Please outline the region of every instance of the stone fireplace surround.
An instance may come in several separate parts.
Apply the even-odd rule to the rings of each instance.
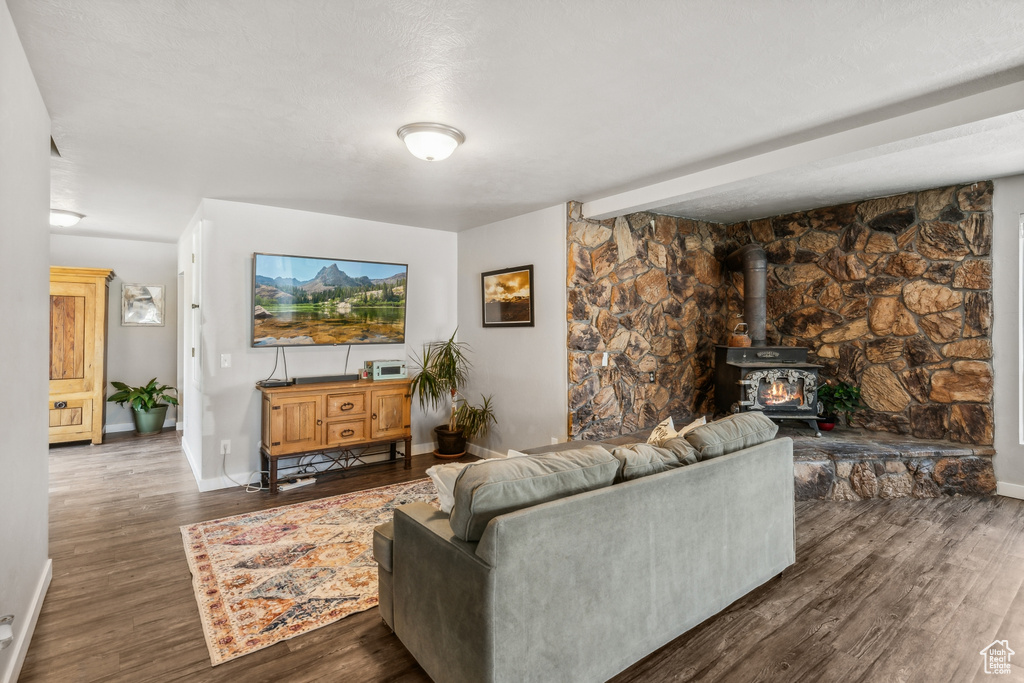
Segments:
[[[740,246],[756,241],[768,255],[768,343],[810,347],[810,360],[823,365],[821,376],[860,384],[867,407],[857,421],[865,429],[980,445],[992,444],[991,279],[992,182],[982,181],[727,225],[641,212],[603,221],[582,219],[578,202],[568,203],[568,347],[570,436],[575,439],[605,438],[649,427],[671,414],[678,419],[714,413],[714,344],[722,343],[742,309],[742,275],[724,270],[724,257]]]

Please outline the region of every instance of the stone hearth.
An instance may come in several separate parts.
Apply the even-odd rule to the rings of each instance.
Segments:
[[[990,495],[995,493],[996,484],[992,464],[993,447],[987,446],[973,446],[945,441],[924,440],[908,436],[855,429],[840,429],[817,438],[806,428],[784,426],[778,435],[794,438],[794,456],[795,496],[797,500],[825,499],[849,501],[871,498],[897,498],[901,497],[932,498],[947,495]]]

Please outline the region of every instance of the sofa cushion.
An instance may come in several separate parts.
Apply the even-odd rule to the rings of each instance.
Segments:
[[[603,447],[610,453],[611,449],[605,442],[587,441],[581,441],[569,441],[550,444],[523,450],[521,452],[528,456],[552,453],[559,453],[567,451],[574,451],[584,447],[593,445]]]
[[[465,541],[475,542],[479,540],[490,520],[497,516],[557,499],[611,485],[619,468],[619,461],[602,446],[588,445],[573,450],[527,457],[488,460],[462,470],[455,486],[455,503],[449,520],[452,531],[459,538]]]
[[[697,453],[684,438],[667,439],[661,447],[646,443],[638,443],[613,449],[612,454],[620,463],[617,481],[628,481],[697,462]]]
[[[381,568],[388,572],[392,572],[392,566],[394,535],[394,526],[393,521],[380,525],[374,528],[373,537],[373,558]]]
[[[717,457],[768,441],[774,438],[778,431],[778,425],[758,410],[731,415],[696,428],[686,434],[685,438],[697,451],[701,460]]]

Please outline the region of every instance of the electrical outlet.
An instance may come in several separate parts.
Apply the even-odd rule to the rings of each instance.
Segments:
[[[649,382],[655,382],[655,372],[651,371],[650,373],[649,371]]]
[[[231,453],[231,440],[225,439],[221,441],[220,447],[220,451],[222,455],[226,455]]]
[[[221,368],[230,368],[232,362],[231,358],[231,354],[224,353],[226,354],[221,354]]]
[[[609,356],[608,352],[604,352],[603,354],[602,361],[602,365],[603,367],[608,365],[608,360]]]

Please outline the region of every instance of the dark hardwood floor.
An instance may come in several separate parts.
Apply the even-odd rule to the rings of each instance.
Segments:
[[[979,651],[995,639],[1007,639],[1024,659],[1024,501],[995,497],[843,503],[812,501],[797,504],[797,565],[616,677],[615,682],[712,681],[987,681]],[[50,451],[50,549],[55,573],[19,681],[43,681],[428,681],[427,677],[372,610],[214,668],[210,666],[178,527],[184,524],[418,478],[436,461],[428,455],[414,457],[411,470],[403,470],[401,462],[380,464],[273,497],[234,489],[199,494],[174,432],[153,437],[113,436],[104,446],[57,446]],[[1024,667],[1017,667],[999,680],[1024,680]]]

